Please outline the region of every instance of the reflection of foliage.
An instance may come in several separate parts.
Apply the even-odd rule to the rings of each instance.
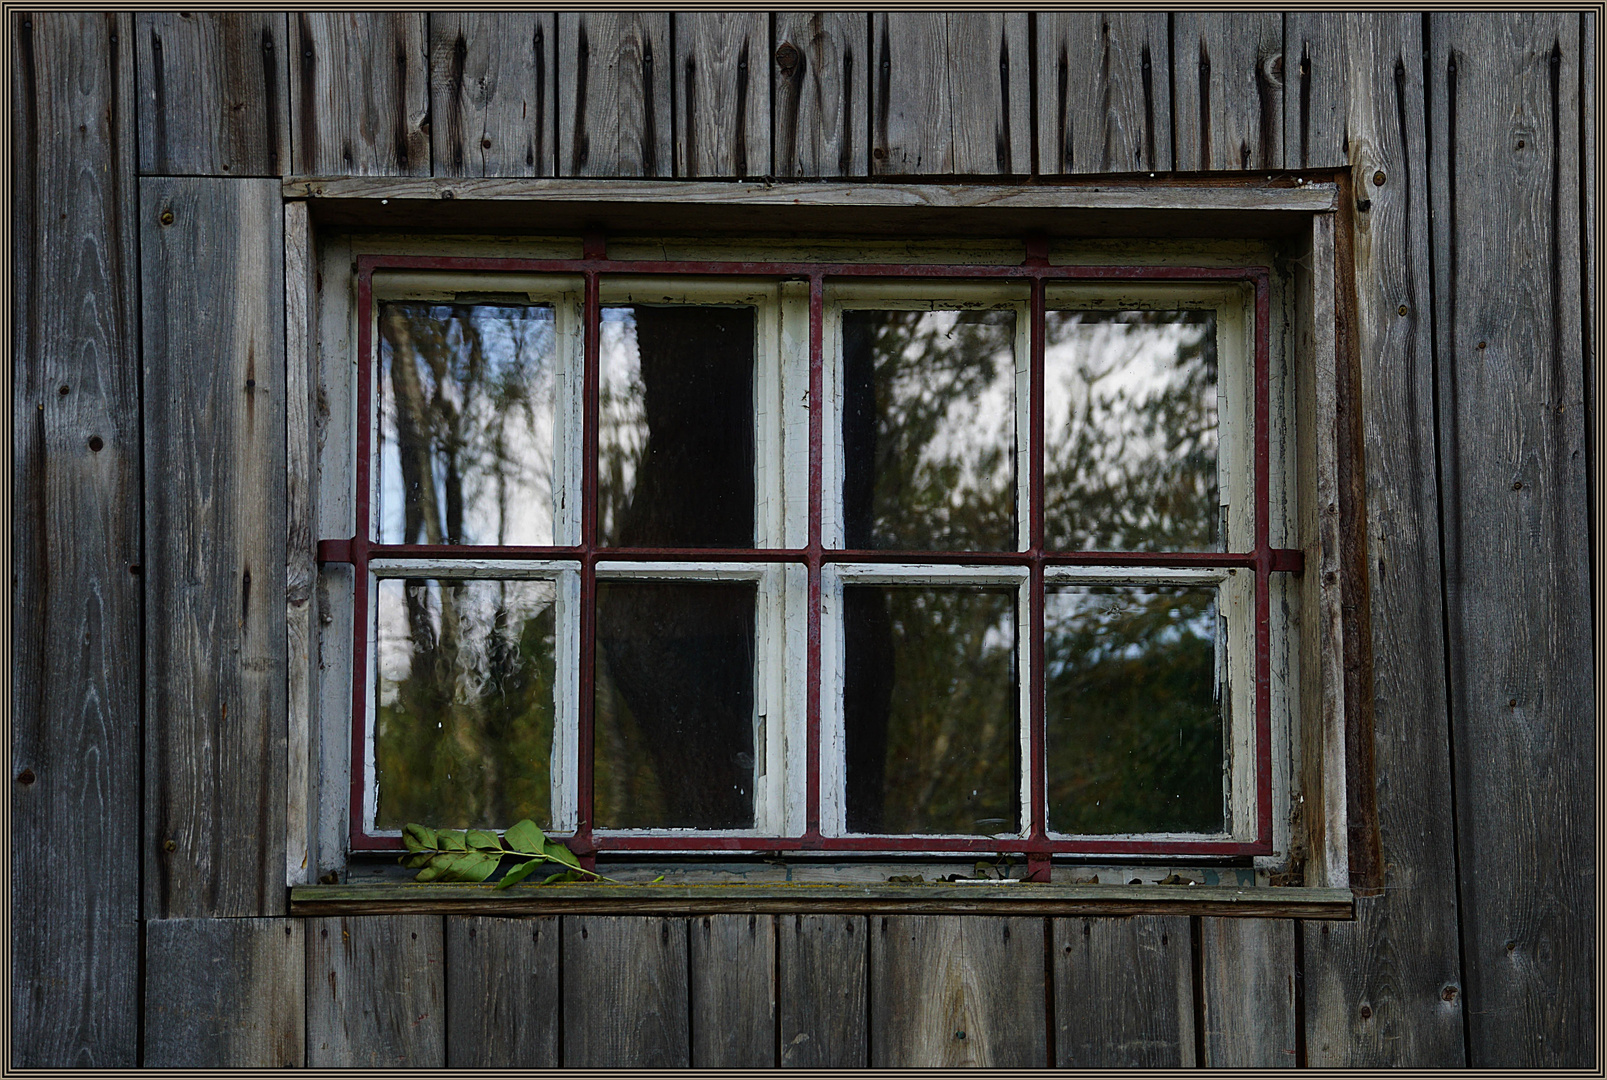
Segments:
[[[1073,364],[1047,365],[1046,382],[1057,378],[1069,398],[1066,413],[1045,416],[1045,533],[1048,546],[1064,550],[1198,550],[1219,547],[1217,468],[1217,359],[1214,311],[1138,311],[1102,313],[1066,311],[1048,313],[1046,353],[1061,345]],[[1140,378],[1154,364],[1152,378]]]
[[[543,537],[506,536],[515,500],[551,500],[552,447],[530,436],[550,433],[553,327],[550,307],[412,303],[388,303],[381,310],[383,408],[392,423],[400,465],[403,527],[401,535],[386,535],[387,543],[550,543],[550,523]]]
[[[1014,548],[1014,313],[1006,311],[937,312],[898,310],[856,310],[843,312],[844,418],[844,514],[847,547],[920,550],[997,550]]]
[[[531,605],[526,597],[510,597],[510,591],[551,587],[539,582],[444,581],[434,590],[422,581],[408,580],[404,587],[408,626],[406,675],[393,683],[380,674],[374,757],[379,786],[377,826],[390,829],[412,819],[456,827],[499,825],[519,813],[535,811],[541,820],[550,820],[550,762],[554,719],[554,615],[551,603]],[[387,581],[381,587],[381,626],[399,583]]]
[[[1215,832],[1223,826],[1222,724],[1216,689],[1216,621],[1215,589],[1101,587],[1050,590],[1046,625],[1046,717],[1050,823],[1056,831],[1078,833],[1174,831]]]
[[[849,764],[849,828],[855,831],[985,833],[1013,832],[1018,826],[1018,737],[1015,668],[1015,597],[1014,590],[848,586],[843,601],[848,618],[883,624],[892,642],[889,666],[873,647],[849,656],[844,705]],[[877,736],[875,711],[887,715],[885,764],[879,773],[868,742]],[[857,767],[874,771],[864,779],[853,775]]]

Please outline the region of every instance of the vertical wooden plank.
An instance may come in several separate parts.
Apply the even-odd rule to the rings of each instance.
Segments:
[[[282,266],[282,213],[278,181],[148,177],[140,183],[146,486],[146,911],[154,917],[271,915],[284,913],[286,778],[286,581],[284,302],[282,278],[262,268]]]
[[[1296,1067],[1294,924],[1292,920],[1206,917],[1200,919],[1204,1066],[1211,1067],[1244,1068]]]
[[[288,59],[288,20],[283,12],[140,12],[135,17],[139,80],[139,163],[142,174],[181,175],[278,176],[288,170],[290,155]]]
[[[1044,11],[1037,15],[1037,136],[1039,171],[1046,175],[1116,172],[1165,171],[1172,170],[1172,117],[1169,18],[1165,12]]]
[[[1056,1066],[1064,1068],[1172,1068],[1196,1066],[1191,924],[1186,916],[1139,916],[1127,918],[1053,919],[1054,997],[1056,1016]]]
[[[672,140],[670,13],[661,11],[558,13],[558,174],[566,176],[671,176],[675,161]]]
[[[1375,56],[1353,52],[1351,48],[1365,44],[1346,28],[1358,19],[1347,13],[1292,9],[1285,14],[1286,72],[1283,127],[1286,165],[1289,169],[1345,167],[1351,160],[1348,144],[1352,106],[1356,93],[1368,98],[1385,93],[1395,83],[1395,73],[1380,67]],[[1414,82],[1421,84],[1420,72]]]
[[[313,881],[314,750],[312,697],[315,684],[312,651],[312,593],[317,574],[313,528],[312,487],[311,379],[313,330],[312,291],[315,276],[312,229],[305,201],[291,201],[284,204],[285,359],[286,456],[285,461],[286,549],[287,770],[285,867],[287,884],[307,884]]]
[[[301,1068],[305,1055],[305,977],[306,943],[301,919],[159,919],[146,924],[145,1033],[143,1065],[156,1068]]]
[[[1448,1067],[1464,1065],[1462,1005],[1447,721],[1434,409],[1428,187],[1420,14],[1414,13],[1351,13],[1339,18],[1299,17],[1300,33],[1312,56],[1332,58],[1312,67],[1313,97],[1341,95],[1355,204],[1350,233],[1356,315],[1352,330],[1360,363],[1372,628],[1375,792],[1385,869],[1382,894],[1358,898],[1355,922],[1307,923],[1303,933],[1307,1059],[1312,1067]]]
[[[789,915],[779,917],[778,1021],[782,1066],[800,1068],[865,1068],[868,1063],[868,1038],[866,1005],[868,949],[866,918],[855,916]]]
[[[445,1066],[444,976],[442,916],[398,915],[379,917],[337,917],[306,920],[307,948],[306,974],[307,1066],[314,1068],[349,1067],[384,1068],[407,1067],[438,1068]]]
[[[690,1055],[687,925],[682,919],[612,916],[564,916],[563,921],[563,963],[564,1067],[624,1068],[689,1067]]]
[[[872,14],[875,67],[872,83],[872,173],[892,175],[945,174],[1018,174],[1031,172],[1031,75],[1026,13],[942,13],[898,11]]]
[[[1047,1064],[1044,947],[1044,920],[1038,918],[970,916],[892,916],[872,918],[870,975],[871,1067],[1043,1067]]]
[[[1469,1065],[1480,1068],[1585,1066],[1594,1060],[1594,880],[1592,763],[1595,757],[1589,557],[1584,539],[1589,535],[1579,221],[1579,20],[1575,13],[1431,15],[1430,51],[1435,292],[1453,753],[1466,1006],[1479,1020],[1468,1025]]]
[[[132,20],[128,15],[53,12],[11,14],[12,425],[11,616],[11,1064],[15,1067],[133,1067],[137,1043],[140,661],[138,301]]]
[[[1187,171],[1228,170],[1276,170],[1284,167],[1283,132],[1283,15],[1274,11],[1232,12],[1179,12],[1173,16],[1174,129],[1176,133],[1176,169]]]
[[[291,91],[294,170],[303,175],[338,176],[365,175],[430,176],[431,167],[429,138],[426,132],[429,102],[426,14],[419,12],[311,12],[294,14],[295,65]]]
[[[692,1036],[691,1061],[694,1068],[755,1068],[776,1066],[776,955],[774,919],[769,915],[714,915],[690,920],[691,1026]]]
[[[771,81],[769,75],[769,16],[761,12],[685,12],[673,14],[676,91],[676,173],[681,178],[766,176],[770,173]]]
[[[778,11],[773,14],[775,25],[773,137],[774,173],[780,177],[864,176],[868,171],[867,151],[869,16],[863,12],[812,12]]]
[[[446,1065],[453,1068],[556,1068],[559,1063],[559,922],[553,917],[523,919],[453,916],[446,918],[447,1029],[449,1034]]]
[[[436,12],[429,15],[431,122],[434,175],[488,177],[553,176],[556,161],[555,16],[550,12]]]

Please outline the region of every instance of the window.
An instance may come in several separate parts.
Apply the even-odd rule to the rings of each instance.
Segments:
[[[838,260],[818,250],[744,257],[590,238],[579,257],[447,255],[384,251],[356,255],[354,538],[321,545],[324,561],[352,564],[350,848],[395,851],[405,821],[497,827],[531,815],[585,853],[1013,854],[1041,872],[1055,856],[1250,857],[1274,853],[1299,699],[1294,423],[1269,259],[1052,261],[1039,241],[1013,259]]]

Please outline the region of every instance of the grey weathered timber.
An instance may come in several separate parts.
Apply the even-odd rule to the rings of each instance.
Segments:
[[[1325,64],[1313,67],[1313,98],[1341,100],[1355,195],[1350,240],[1356,301],[1355,350],[1361,362],[1373,667],[1375,793],[1385,867],[1382,895],[1357,898],[1355,923],[1303,926],[1307,1058],[1312,1067],[1446,1067],[1464,1064],[1462,1007],[1446,713],[1444,655],[1437,504],[1427,170],[1419,14],[1354,13],[1341,16],[1289,16],[1312,55],[1346,59],[1344,72]]]
[[[780,1064],[789,1068],[862,1068],[868,1065],[868,1033],[866,1008],[868,952],[867,919],[857,916],[792,915],[777,916],[778,953],[777,987]]]
[[[146,924],[145,1032],[143,1065],[158,1068],[294,1068],[305,1064],[305,980],[306,942],[301,919],[159,919]]]
[[[445,980],[442,917],[410,915],[378,918],[331,918],[306,920],[307,1067],[438,1068],[445,1066]]]
[[[870,1010],[872,1067],[931,1067],[992,1066],[1018,1068],[1047,1066],[1045,1007],[1044,920],[1035,918],[983,917],[884,916],[871,919]]]
[[[435,176],[552,176],[556,159],[556,20],[552,12],[444,12],[429,15],[429,34],[432,160]]]
[[[140,181],[145,441],[146,730],[145,911],[152,917],[283,915],[286,793],[286,579],[284,297],[282,277],[261,270],[282,265],[283,213],[276,180],[152,177]]]
[[[1421,63],[1415,73],[1393,68],[1396,59],[1406,66],[1398,50],[1386,48],[1387,69],[1374,55],[1354,51],[1365,47],[1373,40],[1377,23],[1399,23],[1408,17],[1402,12],[1393,21],[1364,14],[1292,9],[1285,14],[1284,148],[1287,168],[1343,168],[1351,163],[1349,143],[1352,131],[1348,123],[1358,106],[1357,97],[1366,103],[1387,101],[1393,88],[1404,94],[1407,80],[1421,89]],[[1422,123],[1421,108],[1413,120]]]
[[[682,919],[574,915],[563,917],[563,963],[564,1067],[625,1068],[689,1067],[690,1061],[687,925]]]
[[[455,916],[446,918],[447,1066],[455,1068],[556,1068],[559,1064],[559,984],[560,980],[559,923],[554,917],[518,919]]]
[[[1023,174],[1032,171],[1031,72],[1026,13],[946,13],[896,11],[873,13],[873,69],[871,83],[871,172],[877,174]]]
[[[313,294],[316,271],[312,229],[305,200],[284,203],[285,367],[286,454],[285,465],[285,532],[287,705],[286,882],[303,885],[315,880],[313,808],[316,804],[314,755],[318,744],[313,732],[315,672],[313,665],[313,588],[317,577],[313,516],[312,436]]]
[[[137,1018],[140,664],[138,302],[132,21],[128,15],[55,12],[11,15],[11,371],[12,375],[11,664],[11,1066],[110,1068],[136,1064]]]
[[[1224,919],[1205,917],[1200,920],[1202,981],[1199,1014],[1201,1018],[1205,1067],[1245,1068],[1296,1067],[1296,1023],[1294,993],[1294,922],[1287,920],[1257,919]]]
[[[1196,1066],[1194,995],[1192,984],[1192,936],[1188,917],[1141,916],[1129,918],[1055,919],[1052,924],[1056,1066],[1078,1068],[1175,1068]]]
[[[558,13],[558,174],[562,176],[644,177],[671,176],[674,168],[671,79],[670,13],[664,11]]]
[[[139,12],[135,17],[139,91],[139,168],[143,174],[232,176],[280,176],[290,171],[289,78],[288,22],[284,12]]]
[[[1245,12],[1177,12],[1173,17],[1175,164],[1179,170],[1274,170],[1284,168],[1283,129],[1284,60],[1282,14],[1266,10]]]
[[[770,18],[763,12],[681,12],[674,14],[674,73],[676,97],[675,175],[689,178],[767,176],[770,172],[771,82],[768,65]]]
[[[771,125],[775,176],[784,177],[862,176],[868,172],[868,114],[869,14],[862,12],[814,12],[780,11],[774,13],[773,106]]]
[[[1446,594],[1464,977],[1471,1067],[1585,1067],[1594,1060],[1594,922],[1592,620],[1590,610],[1579,184],[1579,19],[1577,13],[1431,15],[1432,206]]]
[[[291,92],[293,161],[297,172],[319,175],[386,175],[427,176],[431,174],[430,142],[425,127],[430,109],[425,14],[418,12],[299,12],[291,16],[295,54]]]
[[[691,993],[692,1066],[698,1068],[756,1068],[776,1065],[776,958],[774,916],[750,915],[715,915],[689,920]]]
[[[1038,169],[1044,175],[1168,171],[1172,168],[1172,110],[1170,64],[1169,17],[1165,12],[1044,11],[1036,16]]]

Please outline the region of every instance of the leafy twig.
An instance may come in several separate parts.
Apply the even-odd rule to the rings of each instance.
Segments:
[[[483,882],[492,875],[504,859],[521,860],[504,874],[495,887],[501,890],[526,879],[543,863],[556,863],[565,868],[544,879],[543,884],[593,879],[618,883],[581,865],[577,857],[562,843],[547,836],[527,818],[506,829],[500,839],[494,831],[437,829],[414,823],[406,825],[401,836],[408,851],[399,861],[406,867],[419,870],[415,881]]]

